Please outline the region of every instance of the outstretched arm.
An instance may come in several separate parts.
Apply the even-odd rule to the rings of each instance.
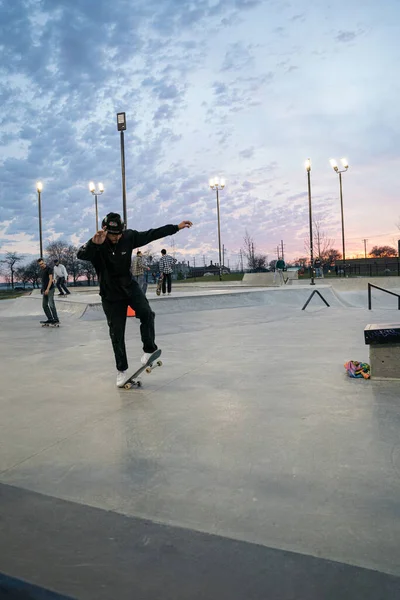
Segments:
[[[183,221],[178,225],[167,225],[163,227],[158,228],[149,230],[144,232],[140,232],[134,231],[132,243],[133,243],[132,247],[135,248],[143,246],[151,242],[176,233],[180,230],[185,228],[189,228],[193,225],[191,221]]]

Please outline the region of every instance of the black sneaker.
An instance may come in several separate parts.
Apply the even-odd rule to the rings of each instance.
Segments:
[[[49,325],[53,324],[53,321],[51,320],[47,320],[45,321],[41,321],[39,322],[43,325]]]

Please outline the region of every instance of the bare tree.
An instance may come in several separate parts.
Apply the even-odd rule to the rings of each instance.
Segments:
[[[313,237],[314,257],[319,257],[323,261],[328,261],[328,250],[331,249],[335,241],[328,237],[326,233],[322,229],[322,224],[321,220],[313,220]],[[306,251],[310,254],[310,239],[308,236],[304,241],[304,246]]]
[[[54,261],[57,260],[64,264],[68,250],[69,244],[63,240],[58,241],[50,242],[46,247],[45,251],[50,261]]]
[[[325,253],[325,257],[324,257],[329,264],[333,264],[337,261],[342,259],[342,255],[341,252],[333,248],[328,248]]]
[[[374,246],[370,252],[370,256],[375,258],[392,257],[393,257],[397,256],[397,252],[395,248],[388,246]]]
[[[7,252],[5,258],[0,262],[4,265],[4,269],[6,278],[11,284],[12,289],[14,289],[14,275],[16,271],[16,266],[23,260],[24,256],[19,254],[15,252]]]
[[[27,283],[31,282],[30,281],[29,275],[28,275],[26,266],[21,266],[16,269],[15,273],[16,275],[16,279],[18,283],[22,283],[25,290],[25,288]]]
[[[241,250],[247,259],[248,265],[249,270],[263,269],[267,267],[266,266],[268,259],[268,255],[256,254],[256,247],[253,239],[250,235],[246,229],[245,235],[243,239],[244,243],[244,246]]]
[[[63,259],[67,272],[72,275],[73,280],[75,285],[77,280],[77,279],[85,273],[86,266],[84,261],[79,260],[77,257],[78,248],[70,244],[65,251]]]
[[[89,287],[90,286],[92,281],[94,285],[97,275],[96,271],[95,269],[91,262],[87,261],[78,261],[81,262],[82,273],[86,276],[88,283]]]
[[[39,283],[41,279],[41,269],[38,264],[36,259],[26,265],[19,267],[18,272],[18,277],[20,276],[19,274],[21,271],[21,279],[25,287],[25,283],[32,283],[33,288],[37,287],[37,288],[41,287]]]

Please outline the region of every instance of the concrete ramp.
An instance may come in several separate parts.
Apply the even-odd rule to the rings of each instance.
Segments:
[[[5,300],[0,302],[0,318],[15,317],[37,316],[44,317],[42,305],[42,299],[41,295],[34,294],[11,300]],[[93,300],[93,295],[89,299],[84,297],[79,297],[79,301],[60,300],[56,299],[56,306],[59,316],[64,316],[69,315],[76,318],[80,318],[88,309],[89,311]],[[97,301],[93,304],[98,305]]]
[[[307,285],[303,286],[285,286],[278,288],[229,288],[178,290],[173,292],[172,296],[158,297],[151,290],[147,295],[149,302],[156,314],[173,314],[181,312],[195,312],[209,310],[220,310],[232,308],[241,308],[261,306],[274,307],[275,312],[287,308],[300,311],[314,290],[318,290],[331,307],[352,308],[366,308],[368,303],[367,290],[357,290],[341,291],[329,285],[320,285],[314,286]],[[98,295],[81,293],[72,295],[67,298],[56,298],[57,310],[61,319],[72,318],[87,320],[100,320],[105,319],[101,304],[101,300]],[[7,300],[0,302],[0,318],[10,317],[43,316],[41,295],[35,294],[14,300]],[[390,309],[397,310],[397,298],[374,289],[372,292],[373,308]],[[327,308],[319,296],[315,295],[306,310],[318,310]]]
[[[39,315],[43,315],[41,300],[40,297],[40,302],[32,296],[25,296],[23,297],[11,300],[2,300],[0,303],[0,318],[11,317],[18,317]]]
[[[259,306],[282,308],[287,307],[300,311],[314,289],[309,287],[303,288],[280,288],[249,291],[241,290],[215,294],[210,293],[206,295],[186,295],[186,296],[149,299],[154,311],[158,314],[210,310]],[[330,306],[341,307],[345,306],[338,295],[334,293],[330,287],[320,291]],[[310,309],[325,307],[325,305],[317,295],[309,305]]]

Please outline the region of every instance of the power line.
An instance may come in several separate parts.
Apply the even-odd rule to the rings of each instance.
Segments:
[[[379,237],[393,236],[394,235],[400,236],[400,231],[395,231],[397,232],[386,233],[370,235],[369,238],[369,239]],[[346,236],[346,240],[359,240],[359,238],[358,237],[350,238]]]

